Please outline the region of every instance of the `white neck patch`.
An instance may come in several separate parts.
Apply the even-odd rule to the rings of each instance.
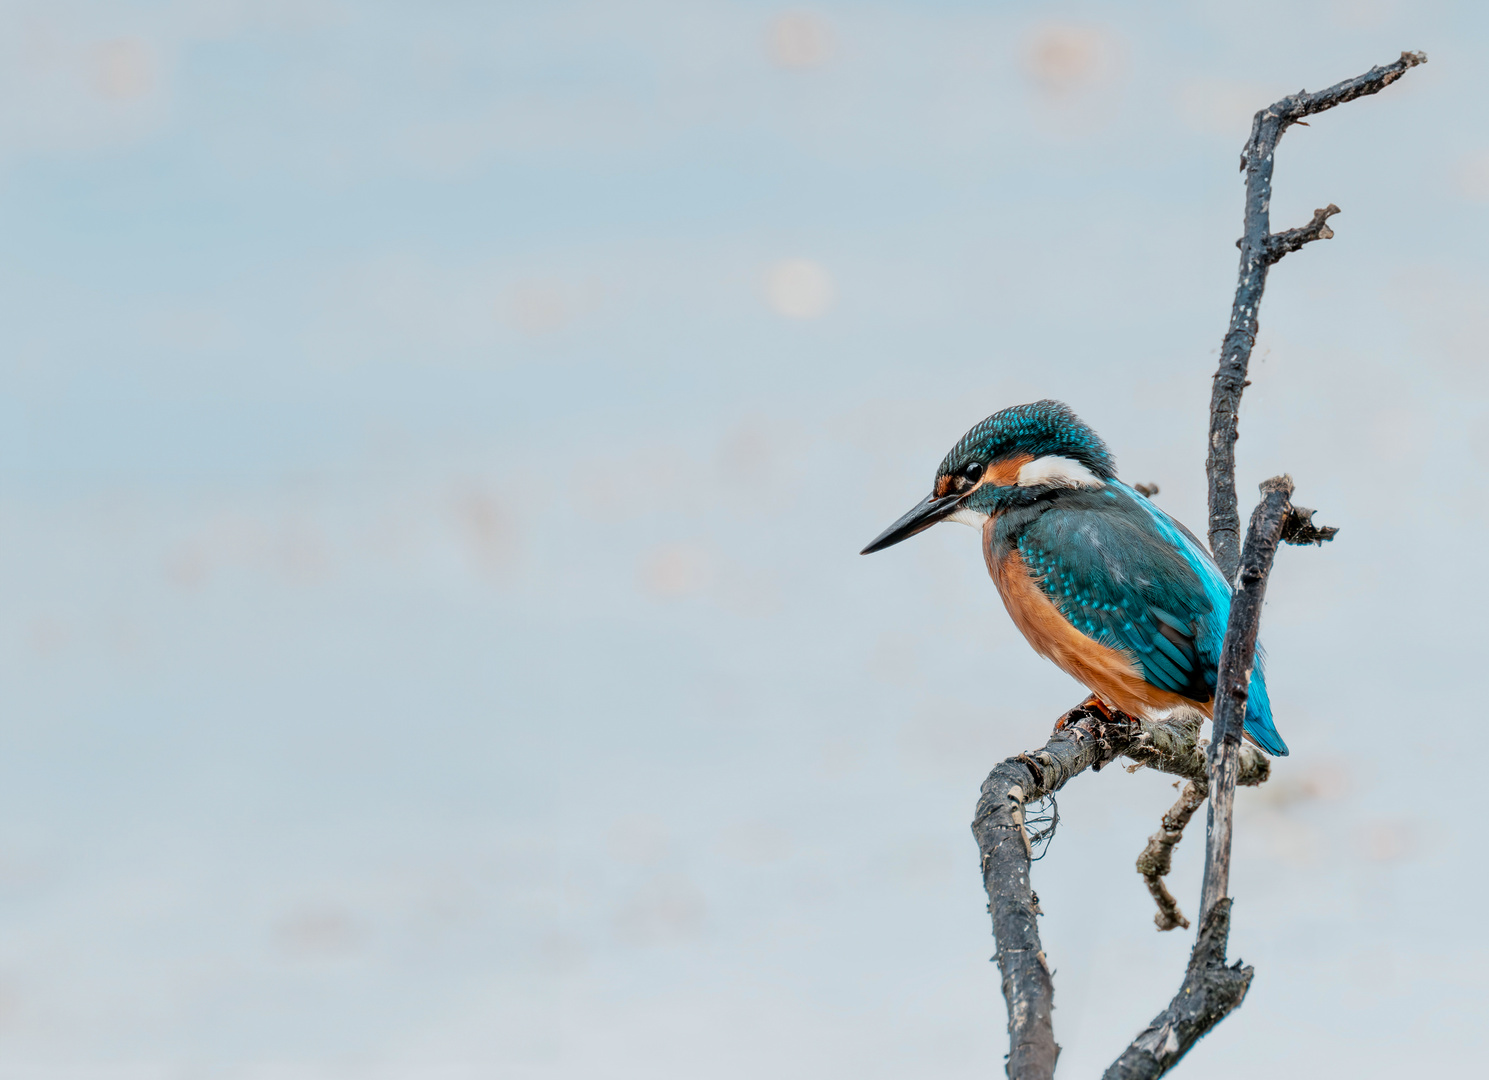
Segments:
[[[1019,471],[1016,481],[1018,486],[1103,487],[1104,482],[1083,465],[1072,459],[1059,456],[1045,456],[1026,463]]]
[[[976,528],[980,531],[990,516],[967,507],[961,506],[953,513],[944,518],[945,521],[955,521]]]

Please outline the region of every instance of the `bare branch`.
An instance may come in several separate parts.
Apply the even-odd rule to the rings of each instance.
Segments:
[[[981,865],[997,947],[996,957],[1002,977],[1002,991],[1007,1005],[1010,1046],[1007,1075],[1016,1080],[1050,1080],[1059,1054],[1052,1027],[1053,987],[1050,968],[1043,952],[1036,921],[1040,909],[1029,880],[1030,846],[1024,827],[1024,805],[1059,789],[1068,780],[1088,768],[1106,763],[1121,749],[1112,747],[1107,730],[1122,744],[1136,734],[1136,729],[1109,725],[1098,714],[1078,708],[1065,716],[1042,750],[1008,759],[993,769],[984,784],[972,827],[981,852]]]
[[[1137,870],[1142,876],[1158,908],[1154,921],[1161,932],[1179,927],[1188,928],[1190,924],[1162,879],[1170,872],[1173,849],[1182,838],[1183,832],[1193,814],[1204,801],[1208,792],[1208,783],[1192,780],[1184,784],[1179,800],[1164,814],[1158,831],[1149,840],[1147,845],[1136,861]]]
[[[1269,231],[1271,180],[1276,144],[1287,127],[1307,116],[1382,89],[1427,58],[1421,53],[1403,53],[1398,61],[1315,94],[1299,93],[1258,112],[1241,162],[1247,177],[1245,222],[1238,285],[1212,393],[1210,436],[1207,458],[1211,549],[1223,573],[1236,582],[1218,671],[1209,775],[1210,803],[1200,931],[1184,982],[1174,1000],[1134,1041],[1106,1073],[1108,1080],[1150,1080],[1166,1073],[1198,1039],[1242,1002],[1252,975],[1252,969],[1225,965],[1231,900],[1227,898],[1235,788],[1242,770],[1242,735],[1262,602],[1278,543],[1321,543],[1332,538],[1338,530],[1312,525],[1313,512],[1291,507],[1293,484],[1289,477],[1276,477],[1261,485],[1263,498],[1252,515],[1244,550],[1240,550],[1234,455],[1239,407],[1258,324],[1258,311],[1270,264],[1314,240],[1333,236],[1326,220],[1339,210],[1332,204],[1316,212],[1308,226],[1273,235]],[[1158,925],[1183,918],[1160,879],[1183,823],[1197,806],[1198,792],[1186,788],[1186,795],[1167,817],[1139,864],[1159,906]]]
[[[1266,257],[1269,263],[1276,263],[1286,254],[1299,250],[1306,244],[1315,240],[1333,238],[1334,232],[1327,224],[1327,219],[1340,212],[1340,208],[1331,203],[1325,208],[1315,210],[1312,219],[1308,225],[1279,233],[1271,234],[1268,238]]]
[[[1226,578],[1233,578],[1239,561],[1240,522],[1234,478],[1238,412],[1258,327],[1258,311],[1269,267],[1288,252],[1297,250],[1307,242],[1332,235],[1325,221],[1337,207],[1316,212],[1310,225],[1274,235],[1269,232],[1272,176],[1276,145],[1287,128],[1304,118],[1387,87],[1413,66],[1427,62],[1421,52],[1403,52],[1398,60],[1313,94],[1301,91],[1257,112],[1240,164],[1246,176],[1245,210],[1238,284],[1212,392],[1207,463],[1210,548]]]
[[[1050,969],[1040,941],[1036,918],[1041,912],[1029,879],[1030,849],[1024,825],[1024,806],[1062,788],[1070,779],[1089,768],[1098,770],[1122,755],[1141,765],[1203,783],[1208,771],[1198,723],[1139,721],[1118,713],[1110,719],[1082,705],[1067,713],[1042,749],[1014,756],[995,767],[984,783],[972,827],[981,852],[981,864],[998,950],[996,955],[1008,1010],[1010,1043],[1008,1076],[1017,1080],[1051,1078],[1059,1051],[1054,1039],[1051,1018],[1053,991]],[[1249,745],[1239,759],[1242,783],[1257,784],[1268,778],[1269,760]]]
[[[1311,522],[1316,510],[1294,506],[1284,522],[1281,538],[1282,542],[1294,545],[1314,544],[1321,547],[1324,542],[1332,540],[1339,531],[1338,527],[1316,526]]]
[[[1292,513],[1290,499],[1294,486],[1290,477],[1284,475],[1267,480],[1260,486],[1263,498],[1253,512],[1239,572],[1239,587],[1233,597],[1219,663],[1214,709],[1210,783],[1211,791],[1205,872],[1201,903],[1202,919],[1227,894],[1232,832],[1234,791],[1239,770],[1241,741],[1265,588],[1285,522]]]
[[[1135,763],[1127,768],[1129,773],[1145,766],[1189,779],[1179,800],[1161,819],[1159,831],[1150,838],[1136,865],[1159,909],[1154,921],[1161,931],[1189,925],[1161,879],[1169,873],[1172,849],[1179,842],[1193,812],[1207,798],[1209,781],[1208,740],[1200,739],[1198,719],[1188,722],[1175,718],[1156,723],[1142,723],[1143,732],[1122,753]],[[1254,745],[1243,744],[1240,749],[1237,783],[1241,786],[1257,786],[1270,777],[1270,759]]]
[[[1214,908],[1202,924],[1182,986],[1170,1005],[1152,1021],[1104,1074],[1104,1080],[1148,1080],[1163,1075],[1211,1028],[1242,1003],[1254,973],[1250,966],[1225,964],[1231,901],[1226,899]]]
[[[1120,750],[1120,754],[1135,763],[1129,770],[1145,767],[1205,784],[1209,781],[1208,741],[1199,738],[1200,726],[1197,718],[1186,720],[1177,716],[1159,721],[1133,721],[1139,728],[1137,736]],[[1238,785],[1255,786],[1266,781],[1270,776],[1271,759],[1253,745],[1245,744],[1241,747]]]
[[[1110,1080],[1156,1080],[1176,1064],[1194,1043],[1243,1002],[1253,969],[1226,965],[1230,904],[1227,892],[1235,786],[1241,772],[1242,750],[1241,735],[1265,587],[1284,525],[1293,511],[1289,500],[1294,483],[1284,475],[1262,483],[1263,498],[1252,515],[1241,562],[1239,588],[1232,600],[1217,682],[1211,751],[1209,830],[1201,905],[1201,928],[1181,989],[1171,1002],[1129,1046],[1104,1076]]]

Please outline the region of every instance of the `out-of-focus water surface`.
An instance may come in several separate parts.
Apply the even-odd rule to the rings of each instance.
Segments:
[[[1284,469],[1340,540],[1281,554],[1264,623],[1275,713],[1293,752],[1267,787],[1240,795],[1232,952],[1258,969],[1250,997],[1184,1066],[1212,1077],[1475,1075],[1484,1052],[1482,766],[1472,751],[1482,665],[1489,249],[1489,13],[1471,2],[1038,3],[420,3],[48,1],[0,5],[0,1076],[9,1078],[984,1077],[1002,1070],[1004,1013],[969,821],[982,777],[999,758],[1035,745],[1082,691],[1027,649],[1001,610],[969,530],[948,525],[868,560],[858,548],[921,496],[945,448],[991,410],[1048,395],[1066,399],[1110,440],[1128,481],[1161,484],[1160,504],[1202,530],[1205,405],[1234,282],[1242,190],[1236,160],[1254,108],[1423,48],[1432,59],[1393,87],[1289,131],[1279,155],[1273,222],[1287,228],[1335,201],[1337,234],[1274,269],[1242,419],[1241,491]],[[1036,868],[1065,1076],[1093,1075],[1175,990],[1191,939],[1157,932],[1133,860],[1173,794],[1164,778],[1109,769],[1070,786],[1052,851]],[[1192,915],[1199,882],[1199,831],[1180,847],[1173,888]]]

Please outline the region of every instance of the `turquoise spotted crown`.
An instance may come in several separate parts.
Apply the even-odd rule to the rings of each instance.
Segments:
[[[1027,453],[1034,457],[1059,456],[1076,460],[1102,479],[1113,479],[1116,475],[1114,460],[1104,441],[1063,402],[1046,399],[1001,410],[973,427],[956,443],[941,464],[937,475],[956,473],[973,461],[984,464],[1013,455]]]

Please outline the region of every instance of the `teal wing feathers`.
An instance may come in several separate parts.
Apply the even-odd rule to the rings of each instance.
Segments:
[[[1077,499],[1062,499],[1035,518],[1016,538],[1018,551],[1040,587],[1075,628],[1099,643],[1122,649],[1134,660],[1147,683],[1201,702],[1211,697],[1215,680],[1214,659],[1206,656],[1198,641],[1214,608],[1192,566],[1140,511],[1119,494],[1094,493]]]
[[[1199,578],[1214,610],[1201,629],[1197,643],[1203,655],[1209,657],[1212,667],[1218,666],[1220,651],[1228,619],[1232,590],[1208,552],[1195,536],[1150,501],[1119,481],[1111,481],[1107,490],[1115,490],[1149,515],[1162,536],[1169,540],[1190,564]],[[1249,682],[1247,712],[1244,724],[1245,732],[1266,752],[1275,756],[1287,756],[1289,752],[1274,723],[1265,678],[1265,653],[1258,644]]]
[[[1002,540],[1015,545],[1037,582],[1072,626],[1094,640],[1126,651],[1149,684],[1200,702],[1213,697],[1220,651],[1229,612],[1231,589],[1200,542],[1154,504],[1119,481],[1110,481],[1100,489],[1065,492],[1035,516],[1008,519],[1015,532]],[[1289,752],[1273,723],[1265,682],[1261,649],[1252,670],[1245,730],[1266,752],[1281,756]]]

